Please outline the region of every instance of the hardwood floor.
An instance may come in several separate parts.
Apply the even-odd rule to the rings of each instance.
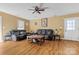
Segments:
[[[0,54],[3,55],[78,55],[79,53],[79,42],[75,41],[69,41],[65,40],[57,41],[59,40],[53,41],[45,41],[45,43],[44,44],[40,46],[36,44],[31,43],[26,40],[22,40],[24,41],[15,41],[17,42],[12,41],[8,41],[1,43],[0,44]]]

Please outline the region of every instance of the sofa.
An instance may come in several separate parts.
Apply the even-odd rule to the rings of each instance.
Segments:
[[[44,38],[48,40],[55,40],[53,39],[54,31],[51,29],[38,29],[37,32],[38,35],[44,35]]]
[[[26,39],[26,30],[14,30],[10,31],[12,38],[13,39],[11,40],[18,41]]]

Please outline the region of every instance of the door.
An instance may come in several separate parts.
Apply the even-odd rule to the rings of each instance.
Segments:
[[[0,42],[4,41],[3,40],[2,35],[2,16],[0,16]]]
[[[78,33],[77,35],[76,23],[76,19],[72,18],[68,18],[70,19],[65,19],[64,22],[64,38],[68,40],[73,40],[77,39]]]

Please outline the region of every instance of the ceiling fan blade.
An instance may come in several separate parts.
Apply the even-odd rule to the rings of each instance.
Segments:
[[[37,12],[40,14],[41,14],[38,10]]]
[[[39,11],[44,11],[46,9],[39,9]]]
[[[31,13],[33,13],[33,14],[37,11],[35,11]]]

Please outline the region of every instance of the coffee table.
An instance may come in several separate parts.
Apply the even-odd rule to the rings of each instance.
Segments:
[[[40,45],[45,42],[44,36],[42,35],[29,35],[31,36],[27,36],[27,40],[29,40],[33,43],[36,43]]]

